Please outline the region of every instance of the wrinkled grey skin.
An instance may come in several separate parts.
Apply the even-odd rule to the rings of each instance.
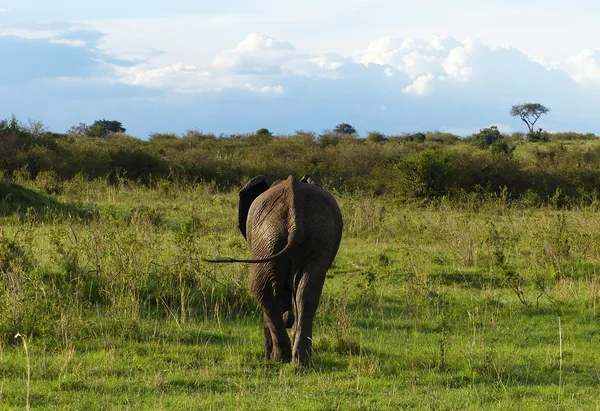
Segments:
[[[267,358],[278,361],[288,361],[293,360],[305,365],[310,361],[313,321],[320,298],[326,274],[334,259],[340,244],[342,229],[342,217],[336,201],[332,195],[317,185],[296,180],[291,175],[285,180],[279,180],[269,187],[262,175],[251,180],[240,192],[239,228],[247,240],[252,256],[249,260],[230,259],[222,260],[207,260],[215,262],[251,262],[250,273],[250,291],[263,311],[265,342],[265,353]],[[293,326],[291,341],[285,329]]]

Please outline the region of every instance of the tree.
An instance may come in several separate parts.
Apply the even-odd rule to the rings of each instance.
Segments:
[[[355,134],[357,133],[355,128],[349,124],[345,123],[340,123],[335,127],[333,131],[337,134],[350,135]]]
[[[251,144],[260,145],[264,145],[272,141],[273,141],[273,134],[266,128],[261,128],[253,134],[247,136],[246,141]]]
[[[376,143],[383,143],[387,141],[387,137],[382,133],[374,131],[372,131],[368,133],[367,140]]]
[[[526,138],[526,141],[531,142],[547,142],[549,141],[549,137],[548,133],[540,128],[536,131],[528,134]]]
[[[90,133],[92,137],[105,138],[108,134],[113,133],[125,133],[126,130],[119,121],[109,120],[101,119],[103,120],[96,120],[90,127]]]
[[[488,128],[481,128],[478,134],[473,135],[473,142],[478,148],[485,149],[489,147],[493,144],[502,139],[503,139],[503,136],[496,126],[492,126]]]
[[[529,130],[529,134],[534,134],[534,126],[537,121],[541,115],[548,113],[550,109],[538,103],[528,103],[524,104],[511,106],[510,115],[514,117],[519,117],[527,125]]]
[[[255,134],[258,136],[264,136],[271,137],[272,135],[272,133],[266,128],[260,128]]]
[[[96,120],[92,125],[88,126],[84,123],[80,122],[77,126],[72,126],[67,132],[67,134],[78,136],[83,137],[81,136],[89,137],[104,138],[113,133],[125,133],[126,130],[119,121],[109,120],[101,119],[103,120]]]
[[[88,130],[89,132],[89,128],[85,123],[81,122],[77,125],[73,126],[67,130],[66,134],[74,136],[81,137],[87,136]]]
[[[418,133],[409,134],[408,136],[408,140],[411,141],[415,141],[421,143],[423,143],[426,139],[426,134],[421,132],[416,132]]]
[[[454,165],[450,156],[442,150],[434,149],[428,149],[406,158],[395,166],[407,183],[406,187],[411,195],[423,198],[431,198],[444,196],[449,194],[452,188],[456,183],[456,176],[458,172],[458,168]]]
[[[329,130],[325,130],[322,134],[320,134],[318,139],[319,145],[323,148],[330,146],[336,146],[341,142],[342,138],[340,134],[333,132]]]

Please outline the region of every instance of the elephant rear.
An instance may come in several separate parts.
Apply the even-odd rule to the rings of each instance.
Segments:
[[[320,298],[327,271],[334,259],[340,244],[343,226],[341,213],[336,201],[332,195],[317,185],[296,180],[291,176],[268,187],[263,176],[254,178],[240,191],[240,229],[247,239],[252,256],[252,260],[234,260],[254,263],[250,266],[250,288],[252,294],[263,310],[265,337],[265,351],[267,358],[283,361],[295,360],[303,364],[309,362],[312,340],[312,324]],[[293,324],[292,342],[285,328]]]

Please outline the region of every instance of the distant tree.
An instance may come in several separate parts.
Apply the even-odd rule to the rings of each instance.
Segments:
[[[119,121],[109,120],[101,119],[103,120],[96,120],[93,124],[89,126],[81,122],[77,125],[70,128],[67,132],[67,134],[83,137],[83,136],[88,137],[105,138],[111,133],[125,133],[126,130]]]
[[[450,156],[441,150],[433,149],[428,149],[405,158],[395,166],[399,173],[406,181],[408,190],[410,194],[418,197],[430,198],[448,195],[452,187],[456,182],[456,177],[458,169],[452,161]]]
[[[85,123],[81,122],[79,124],[71,127],[67,130],[66,134],[69,135],[73,136],[82,137],[87,136],[89,128]]]
[[[175,141],[179,140],[179,136],[177,134],[173,133],[151,133],[149,137],[148,141],[153,142],[162,142]]]
[[[311,145],[315,144],[317,137],[315,132],[309,131],[300,130],[296,130],[294,135],[293,138],[298,140],[304,142],[305,145]]]
[[[320,146],[320,147],[324,148],[330,146],[336,146],[341,142],[342,138],[340,134],[335,132],[333,132],[330,130],[324,130],[324,132],[318,136],[318,142]]]
[[[269,137],[273,135],[267,128],[262,128],[258,130],[257,130],[255,134],[258,136],[267,136]]]
[[[387,137],[382,133],[374,131],[370,131],[367,136],[367,140],[376,143],[384,143],[387,139]]]
[[[273,134],[266,128],[261,128],[254,133],[247,136],[246,141],[247,142],[254,145],[263,145],[267,144],[273,140]]]
[[[544,114],[548,113],[550,109],[538,103],[527,103],[525,104],[515,105],[511,107],[510,115],[514,117],[518,117],[528,126],[529,134],[534,134],[534,126],[538,119]]]
[[[460,140],[458,136],[448,132],[436,131],[427,132],[426,137],[426,141],[429,142],[439,143],[446,144],[453,144]]]
[[[337,134],[349,135],[357,133],[355,128],[349,124],[345,123],[340,123],[334,128],[333,132]]]
[[[34,142],[33,136],[29,133],[24,125],[13,115],[10,119],[4,119],[0,120],[0,156],[8,160],[15,156],[16,152],[24,148],[29,148]],[[0,165],[2,164],[0,159]]]
[[[496,126],[492,126],[488,128],[484,128],[480,129],[479,133],[473,135],[473,143],[478,147],[482,149],[486,149],[499,140],[503,139],[503,136]]]
[[[125,133],[126,129],[123,127],[121,122],[112,120],[107,120],[103,119],[101,120],[97,120],[92,124],[91,129],[93,133],[99,133],[98,137],[104,138],[111,133]]]
[[[490,145],[489,148],[492,153],[499,154],[505,154],[508,158],[512,158],[514,152],[517,147],[513,145],[509,145],[505,138],[501,138]]]
[[[529,133],[526,138],[526,141],[531,142],[548,142],[549,140],[549,133],[539,128],[537,131]]]
[[[408,137],[409,141],[415,141],[420,143],[424,142],[426,138],[426,134],[421,132],[417,132],[417,133],[410,134]]]

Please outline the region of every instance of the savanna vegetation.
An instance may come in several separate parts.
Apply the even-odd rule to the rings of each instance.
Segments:
[[[0,403],[4,408],[65,409],[115,408],[142,409],[599,409],[600,358],[596,343],[600,332],[600,222],[597,193],[600,147],[595,135],[545,133],[537,142],[521,134],[503,135],[493,126],[465,139],[439,132],[387,136],[373,131],[364,139],[346,126],[317,135],[303,131],[291,136],[275,136],[266,129],[243,136],[212,136],[193,130],[182,136],[158,134],[145,141],[111,130],[103,136],[88,136],[88,131],[53,134],[38,124],[24,125],[13,118],[0,122],[0,348]],[[247,246],[237,230],[237,189],[251,177],[262,173],[272,179],[311,172],[338,198],[345,224],[341,247],[327,280],[315,323],[312,367],[267,362],[263,357],[261,317],[247,287],[248,265],[211,265],[201,262],[202,256],[247,256]],[[108,121],[100,125],[124,128]]]

